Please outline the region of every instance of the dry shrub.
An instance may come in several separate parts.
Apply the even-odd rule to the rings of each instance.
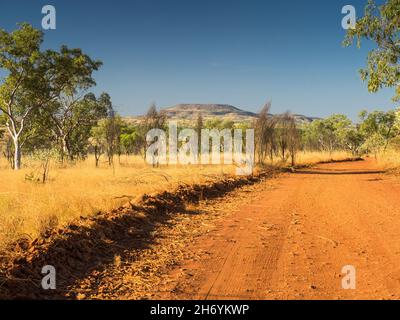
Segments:
[[[39,222],[38,231],[40,237],[45,237],[53,230],[57,228],[59,224],[59,220],[57,216],[54,214],[49,214],[39,218]]]

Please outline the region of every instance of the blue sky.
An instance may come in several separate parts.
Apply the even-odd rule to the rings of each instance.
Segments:
[[[274,113],[290,111],[311,116],[325,116],[335,113],[344,113],[355,119],[361,109],[387,109],[395,107],[391,101],[393,90],[385,90],[377,94],[369,94],[364,83],[359,78],[358,70],[364,66],[370,44],[366,44],[362,49],[341,47],[345,31],[341,28],[341,9],[345,4],[355,5],[358,15],[362,13],[366,0],[290,0],[284,1],[256,0],[130,0],[99,1],[55,0],[18,0],[8,1],[2,0],[0,4],[0,27],[7,30],[13,30],[18,22],[29,22],[37,27],[41,27],[41,7],[46,4],[55,5],[57,12],[57,29],[45,32],[45,47],[58,48],[62,43],[72,47],[81,47],[86,53],[104,62],[104,66],[95,76],[97,82],[96,93],[103,91],[109,92],[120,113],[124,115],[135,115],[143,113],[153,101],[161,108],[181,103],[218,103],[231,104],[250,111],[258,111],[265,102],[271,100]]]

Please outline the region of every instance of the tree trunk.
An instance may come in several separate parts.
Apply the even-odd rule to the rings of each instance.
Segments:
[[[12,146],[13,144],[12,139],[8,138],[6,144],[6,150],[4,154],[7,159],[7,160],[10,165],[11,169],[15,170],[14,169],[14,151],[12,150]]]
[[[62,144],[63,156],[63,160],[66,156],[71,162],[74,160],[74,156],[71,150],[68,139],[68,135],[64,135],[62,138]]]
[[[291,156],[291,164],[293,168],[295,165],[295,155],[294,151],[292,151]]]
[[[95,159],[95,163],[96,169],[99,165],[100,153],[99,148],[100,147],[96,146],[94,147]]]
[[[67,144],[66,137],[64,136],[61,137],[60,152],[60,160],[62,164],[64,164],[64,160],[66,155],[67,155]]]
[[[14,170],[20,170],[21,166],[21,147],[19,142],[18,137],[14,138],[13,137],[14,149]]]

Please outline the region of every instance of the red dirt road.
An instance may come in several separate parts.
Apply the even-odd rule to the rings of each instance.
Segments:
[[[186,261],[178,270],[186,270],[184,275],[176,270],[171,271],[169,277],[175,280],[168,286],[159,289],[167,293],[158,293],[154,298],[175,299],[386,299],[400,299],[400,183],[393,178],[377,171],[372,161],[361,161],[319,165],[311,169],[305,169],[293,174],[287,174],[273,181],[274,189],[259,186],[255,192],[259,193],[259,200],[247,205],[218,222],[215,229],[199,237],[187,250],[207,253],[205,258],[195,261]],[[346,290],[342,288],[342,268],[347,265],[356,267],[356,290]]]

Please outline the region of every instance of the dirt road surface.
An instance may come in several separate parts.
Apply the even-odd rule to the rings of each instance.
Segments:
[[[257,185],[252,192],[256,199],[240,205],[234,211],[215,222],[215,227],[186,244],[181,250],[182,259],[162,277],[169,279],[154,286],[153,299],[350,299],[400,299],[400,181],[377,170],[372,160],[325,164],[281,176],[270,183]],[[347,265],[355,266],[356,272],[356,290],[344,290],[342,268]],[[129,291],[135,289],[126,281],[118,288],[125,298],[130,298]],[[193,260],[189,253],[201,253],[201,258]],[[118,296],[118,290],[112,293],[113,298]],[[114,279],[106,279],[108,283]]]
[[[160,295],[164,298],[200,299],[311,299],[400,298],[400,185],[378,172],[370,161],[321,165],[286,176],[278,180],[275,190],[260,190],[262,197],[258,202],[242,207],[237,213],[221,223],[216,230],[196,241],[198,250],[207,250],[209,258],[195,263],[189,263],[183,268],[191,270],[192,279],[182,281],[178,278],[174,294]],[[347,265],[356,267],[356,290],[344,290],[342,286],[342,268]]]

